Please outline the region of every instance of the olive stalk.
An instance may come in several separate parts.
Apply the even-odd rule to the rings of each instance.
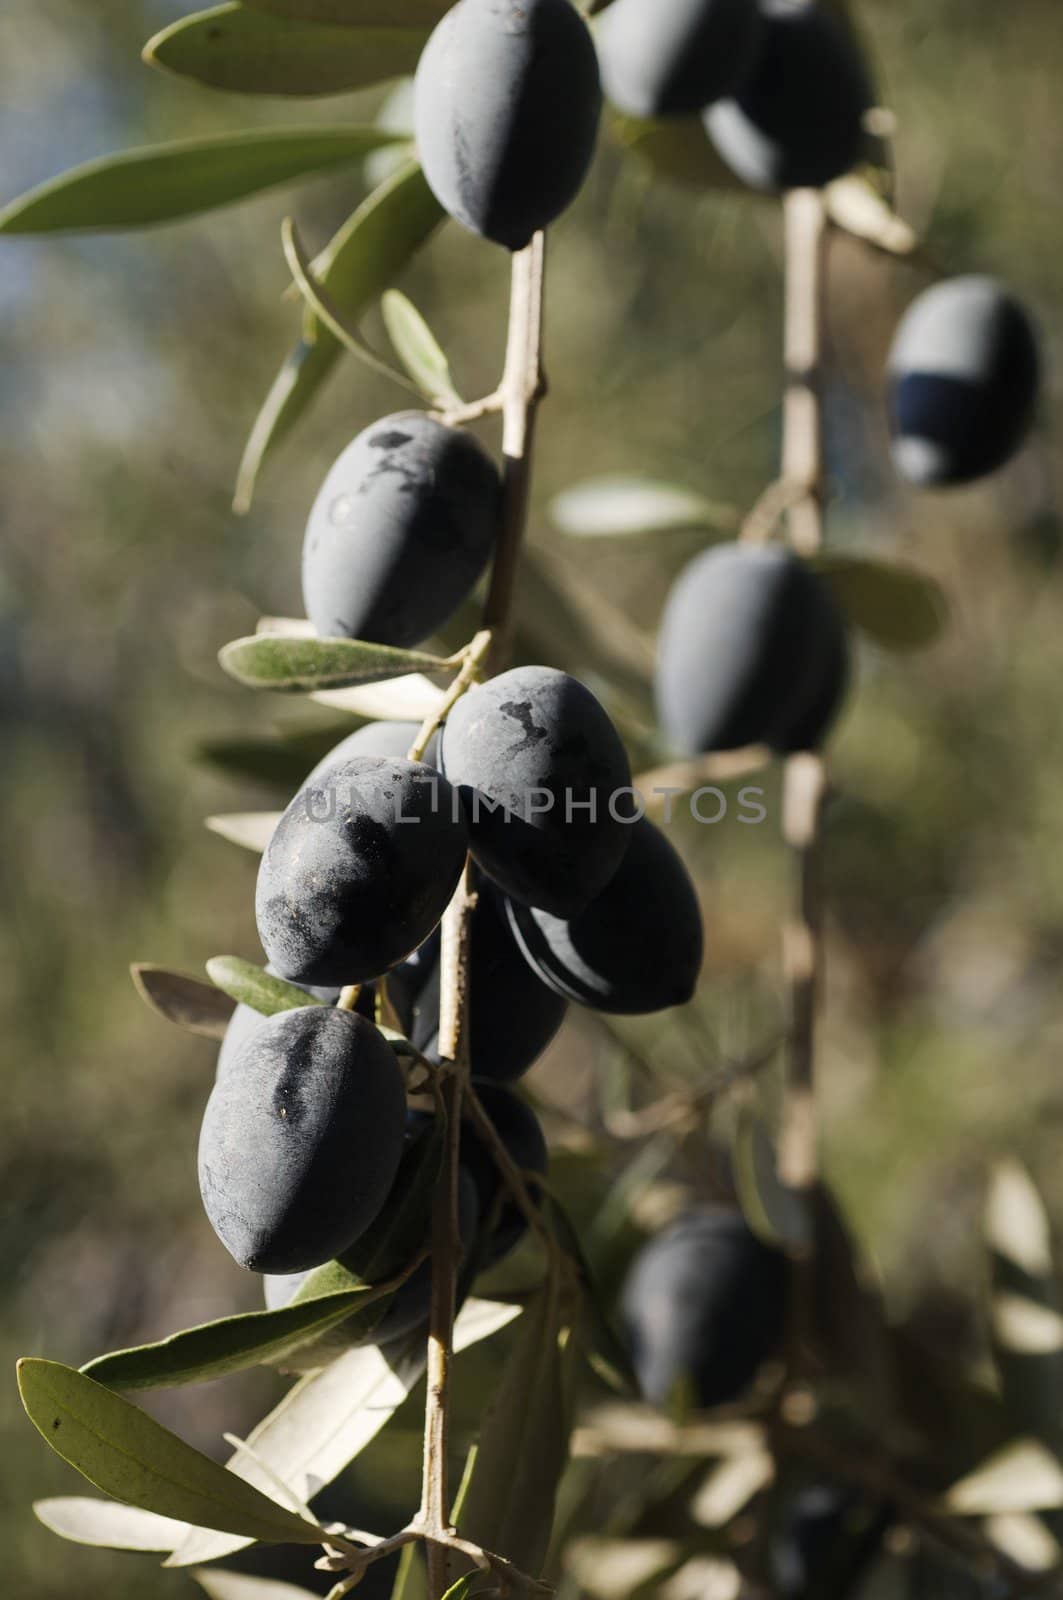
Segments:
[[[416,1523],[426,1543],[429,1600],[439,1600],[449,1585],[447,1549],[455,1534],[449,1523],[448,1442],[456,1273],[460,1258],[457,1195],[461,1114],[469,1074],[468,1043],[469,961],[472,916],[476,898],[468,865],[443,921],[441,958],[440,1055],[446,1077],[441,1091],[447,1122],[446,1148],[433,1211],[431,1297],[421,1510]],[[542,370],[542,337],[546,239],[541,231],[513,258],[507,349],[500,393],[502,397],[504,474],[498,543],[480,632],[472,643],[463,668],[435,719],[435,726],[478,677],[481,665],[497,671],[507,652],[512,626],[512,608],[528,508],[536,411],[545,389]],[[413,749],[422,754],[433,731],[426,722]]]
[[[784,951],[790,1003],[786,1098],[780,1148],[781,1178],[806,1199],[807,1238],[796,1253],[790,1377],[800,1377],[807,1363],[813,1315],[814,1192],[818,1177],[817,1127],[815,1113],[815,1039],[818,1002],[823,973],[820,818],[826,786],[826,767],[818,753],[799,753],[787,758],[784,776],[783,833],[794,855],[797,900],[786,930]],[[827,221],[820,191],[800,188],[789,193],[784,200],[785,256],[785,347],[786,387],[783,410],[782,483],[792,486],[793,499],[786,512],[789,542],[801,556],[815,555],[824,541],[822,381],[822,347]]]

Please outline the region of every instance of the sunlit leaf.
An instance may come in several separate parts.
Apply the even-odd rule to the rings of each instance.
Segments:
[[[864,172],[854,172],[832,182],[824,191],[824,201],[829,218],[836,226],[887,254],[904,257],[914,255],[920,248],[919,236],[911,225],[900,218]]]
[[[236,1002],[248,1006],[266,1016],[272,1016],[290,1010],[322,1003],[301,988],[266,972],[252,963],[236,956],[218,956],[206,962],[206,969],[213,983]]]
[[[1008,1445],[951,1488],[945,1498],[946,1507],[955,1514],[978,1516],[1063,1508],[1063,1467],[1053,1454],[1037,1441],[1023,1439]]]
[[[382,297],[381,308],[385,326],[394,349],[407,372],[423,393],[435,403],[444,407],[462,405],[462,400],[454,385],[447,358],[421,314],[408,298],[396,290],[388,290]]]
[[[167,1020],[197,1035],[218,1040],[223,1039],[235,1005],[215,987],[200,980],[152,964],[136,963],[130,969],[134,985],[146,1003]]]
[[[294,692],[343,687],[386,680],[405,673],[446,670],[446,660],[425,653],[349,639],[294,639],[257,635],[239,639],[223,647],[218,657],[225,671],[237,681],[254,688]]]
[[[27,1414],[52,1448],[98,1488],[124,1503],[205,1529],[215,1529],[248,1541],[319,1544],[320,1531],[244,1480],[204,1456],[119,1395],[73,1369],[51,1361],[28,1357],[18,1363],[19,1391]]]
[[[390,1347],[386,1356],[374,1346],[350,1350],[325,1369],[301,1379],[247,1438],[259,1461],[239,1451],[229,1464],[230,1472],[251,1483],[271,1484],[270,1472],[281,1477],[300,1497],[311,1498],[330,1482],[376,1437],[424,1374],[425,1341],[419,1338]],[[458,1352],[496,1333],[521,1313],[518,1306],[471,1300],[464,1306],[455,1326],[455,1348]],[[193,1529],[166,1565],[183,1566],[218,1560],[243,1547],[250,1539],[222,1537],[200,1529]]]
[[[338,93],[378,83],[414,71],[428,34],[427,27],[394,21],[387,26],[350,28],[296,20],[229,3],[184,17],[156,34],[143,49],[145,62],[214,88],[251,94],[311,96]]]
[[[257,854],[263,853],[271,838],[281,817],[282,812],[252,812],[215,815],[205,819],[205,826],[213,833],[242,848]]]
[[[356,322],[400,273],[441,222],[445,214],[426,183],[418,162],[410,161],[382,183],[353,214],[315,265],[317,278],[327,290],[333,303],[347,318]],[[248,510],[263,462],[288,434],[332,370],[342,350],[337,340],[314,317],[305,316],[302,337],[283,365],[255,423],[240,466],[234,504],[238,513]]]
[[[638,476],[609,475],[578,482],[556,496],[550,506],[551,519],[562,532],[579,537],[635,536],[694,529],[724,529],[733,527],[737,517],[731,508],[714,503],[699,494],[674,484]]]
[[[87,163],[43,184],[0,211],[0,232],[12,234],[131,228],[170,221],[229,204],[278,185],[355,164],[376,148],[399,142],[399,136],[376,126],[345,128],[290,128],[254,130],[195,139],[124,152]]]
[[[990,1333],[1003,1403],[1015,1433],[1034,1436],[1058,1451],[1063,1445],[1063,1314],[1055,1275],[1048,1218],[1036,1186],[1019,1162],[998,1162],[991,1175],[986,1208],[986,1240],[990,1255]]]
[[[573,1328],[573,1310],[555,1272],[550,1274],[525,1311],[515,1344],[490,1404],[480,1434],[475,1465],[464,1500],[459,1525],[462,1535],[485,1548],[503,1551],[514,1564],[531,1574],[541,1572],[550,1543],[558,1484],[567,1462],[574,1407],[575,1365],[578,1354]]]
[[[840,607],[852,623],[885,649],[900,652],[918,650],[935,643],[943,633],[948,617],[948,604],[940,585],[933,579],[911,567],[870,558],[828,553],[812,558],[812,564],[829,584]]]
[[[441,708],[446,693],[422,674],[412,674],[371,685],[315,692],[312,697],[317,702],[339,711],[345,711],[369,720],[394,720],[421,723]]]
[[[99,1547],[150,1552],[169,1552],[188,1534],[188,1524],[112,1500],[105,1500],[89,1497],[64,1497],[38,1501],[32,1506],[36,1516],[50,1531],[71,1542]]]

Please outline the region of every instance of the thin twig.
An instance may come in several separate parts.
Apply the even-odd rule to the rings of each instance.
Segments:
[[[526,525],[533,457],[534,432],[538,405],[546,390],[542,361],[542,335],[545,271],[545,235],[540,231],[528,247],[513,257],[509,328],[505,366],[502,382],[504,481],[500,535],[482,625],[495,633],[493,660],[496,664],[506,658],[512,626],[512,609],[519,561]]]
[[[483,665],[491,649],[492,637],[490,630],[484,629],[475,635],[464,654],[463,665],[438,707],[425,719],[408,753],[409,760],[421,761],[433,735],[434,735],[456,703],[481,676]]]
[[[793,852],[797,879],[795,912],[785,932],[785,961],[792,1003],[786,1097],[780,1148],[780,1174],[785,1182],[808,1198],[810,1230],[812,1226],[812,1193],[818,1178],[817,1130],[814,1106],[815,1022],[823,968],[820,869],[820,818],[827,779],[825,766],[819,755],[803,753],[789,757],[784,774],[784,835]],[[823,199],[817,190],[794,190],[784,200],[786,282],[785,301],[785,355],[787,382],[783,413],[782,481],[808,487],[788,510],[788,540],[801,555],[811,555],[821,548],[824,536],[822,411],[821,400],[824,275],[827,231]],[[814,1318],[814,1236],[795,1256],[789,1371],[790,1380],[801,1378],[806,1370]]]

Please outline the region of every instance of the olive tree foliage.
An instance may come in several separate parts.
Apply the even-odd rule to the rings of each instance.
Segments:
[[[238,514],[348,357],[393,377],[403,405],[350,443],[308,509],[301,618],[271,618],[220,651],[222,668],[247,688],[326,697],[360,724],[307,775],[285,811],[209,819],[216,831],[262,856],[256,909],[265,962],[218,956],[202,981],[146,964],[133,970],[139,992],[169,1022],[223,1043],[199,1151],[202,1198],[222,1245],[264,1279],[265,1306],[70,1367],[36,1356],[19,1363],[20,1396],[43,1439],[103,1494],[38,1503],[44,1525],[80,1543],[164,1554],[222,1600],[307,1594],[223,1565],[250,1544],[304,1546],[340,1599],[394,1557],[393,1595],[858,1594],[877,1574],[916,1594],[929,1571],[1016,1593],[1056,1569],[1063,1490],[1059,1320],[1044,1210],[1021,1168],[1002,1166],[990,1185],[987,1242],[995,1384],[984,1386],[886,1320],[880,1290],[817,1166],[815,1058],[823,963],[822,858],[829,841],[827,746],[862,633],[888,651],[923,649],[945,625],[945,597],[917,571],[829,545],[820,399],[831,231],[934,272],[913,230],[894,212],[888,113],[876,102],[872,44],[843,0],[623,0],[581,7],[558,0],[241,0],[187,16],[148,41],[144,59],[164,72],[244,95],[323,96],[414,77],[412,116],[231,133],[120,154],[67,173],[7,206],[4,234],[144,228],[372,160],[376,186],[315,256],[290,219],[279,242],[292,277],[292,344],[249,432],[234,494]],[[557,526],[573,539],[702,530],[706,547],[679,577],[661,622],[655,748],[668,764],[632,775],[630,744],[596,694],[550,664],[513,666],[509,658],[543,377],[548,227],[578,196],[599,139],[612,139],[653,183],[747,192],[746,205],[780,211],[785,240],[786,380],[781,474],[731,527],[693,492],[638,476],[575,483],[553,506]],[[702,907],[665,826],[672,801],[780,761],[796,899],[784,942],[788,1011],[781,1030],[694,1081],[626,1071],[638,1049],[616,1032],[626,1069],[604,1101],[601,1132],[632,1152],[584,1238],[553,1191],[546,1141],[518,1081],[579,1006],[604,1030],[618,1017],[684,1008],[686,1040],[707,1061],[695,1000],[703,952]],[[1036,401],[1039,353],[1030,318],[1001,286],[960,279],[929,290],[902,326],[884,385],[900,473],[934,487],[994,471],[1020,447]],[[395,281],[452,221],[476,233],[513,276],[506,362],[495,393],[469,400],[456,390],[447,354]],[[312,1503],[373,1441],[425,1376],[422,1500],[398,1531],[319,1520]],[[291,1389],[222,1466],[191,1448],[128,1397],[265,1365],[293,1376]],[[713,1111],[730,1101],[727,1177],[711,1204],[697,1187],[638,1254],[632,1243],[633,1196],[678,1154],[708,1166]],[[454,1470],[453,1371],[470,1345],[499,1338],[506,1351],[460,1479]],[[432,638],[488,572],[480,624],[461,649],[441,654]],[[591,1259],[630,1267],[621,1296],[603,1294]],[[360,325],[379,306],[393,350],[381,355]],[[520,1245],[520,1284],[483,1276]],[[501,419],[500,453],[465,430]],[[770,1102],[749,1092],[770,1074],[779,1091]]]

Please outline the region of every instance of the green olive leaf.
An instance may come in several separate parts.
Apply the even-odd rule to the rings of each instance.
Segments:
[[[324,1004],[300,988],[266,972],[252,963],[236,956],[218,956],[206,962],[206,970],[216,987],[236,1002],[248,1006],[266,1016],[273,1016],[293,1009]]]
[[[205,825],[207,829],[241,848],[260,855],[264,852],[281,817],[282,812],[250,812],[215,815],[205,818]]]
[[[574,1414],[576,1364],[579,1352],[574,1330],[574,1308],[557,1272],[551,1271],[525,1310],[517,1337],[481,1429],[475,1463],[464,1497],[459,1522],[460,1534],[487,1549],[503,1550],[516,1566],[534,1574],[543,1570],[553,1528],[557,1489],[567,1462]]]
[[[811,563],[830,586],[838,604],[852,623],[887,651],[902,652],[920,650],[936,642],[943,634],[948,618],[948,601],[936,580],[908,566],[874,559],[827,552],[812,558]]]
[[[392,174],[360,205],[315,264],[315,279],[328,293],[330,301],[344,317],[355,323],[394,280],[444,219],[444,212],[429,188],[417,161],[408,161]],[[304,313],[302,336],[280,370],[253,426],[239,470],[233,507],[241,514],[249,509],[262,464],[290,432],[333,369],[343,349],[339,342],[311,313]]]
[[[723,506],[681,486],[645,477],[624,475],[604,475],[572,485],[555,497],[550,506],[551,520],[560,531],[579,538],[628,537],[687,530],[725,530],[733,528],[738,520],[732,507]]]
[[[423,1554],[415,1543],[410,1543],[403,1549],[398,1566],[390,1600],[428,1600],[427,1575]]]
[[[249,9],[292,20],[358,28],[405,27],[431,29],[452,5],[452,0],[243,0],[243,4]]]
[[[403,674],[447,670],[446,660],[421,652],[343,638],[298,639],[256,635],[237,640],[225,646],[218,655],[223,669],[238,682],[253,688],[287,692],[301,692],[383,681]]]
[[[93,1497],[62,1497],[34,1502],[33,1509],[39,1521],[52,1532],[67,1541],[96,1547],[153,1552],[169,1552],[188,1534],[188,1524],[112,1500],[104,1500]]]
[[[321,1530],[193,1448],[128,1401],[94,1380],[60,1363],[27,1357],[18,1363],[19,1391],[28,1416],[52,1448],[94,1485],[121,1502],[198,1527],[261,1542],[320,1544]]]
[[[255,1456],[239,1450],[228,1463],[228,1471],[250,1483],[271,1484],[274,1473],[303,1498],[311,1498],[335,1479],[378,1434],[420,1380],[426,1365],[425,1340],[416,1337],[390,1347],[386,1356],[374,1346],[351,1349],[328,1366],[301,1379],[251,1433],[247,1441]],[[522,1313],[518,1306],[469,1299],[455,1325],[455,1350],[459,1352],[493,1335]],[[248,1537],[227,1537],[194,1527],[168,1560],[166,1566],[192,1566],[221,1559],[252,1542]]]
[[[576,1230],[560,1202],[540,1179],[539,1186],[545,1193],[545,1211],[558,1243],[577,1268],[578,1280],[584,1299],[584,1340],[589,1361],[599,1377],[618,1393],[630,1397],[639,1397],[640,1390],[630,1357],[607,1312]]]
[[[128,151],[87,163],[37,187],[0,211],[0,233],[27,234],[61,231],[128,229],[168,222],[224,206],[282,184],[356,164],[378,147],[401,144],[401,136],[375,127],[256,129]]]
[[[299,1347],[323,1335],[388,1291],[371,1285],[362,1284],[306,1302],[294,1303],[279,1309],[238,1314],[187,1329],[158,1342],[130,1348],[96,1358],[81,1369],[83,1374],[111,1388],[125,1391],[171,1387],[203,1382],[266,1363],[283,1364]]]
[[[228,3],[182,18],[153,36],[144,47],[143,58],[148,64],[214,88],[249,94],[312,96],[333,94],[361,88],[413,72],[430,31],[425,26],[396,23],[379,27],[346,27],[307,22]]]
[[[217,1040],[223,1039],[234,1009],[233,1003],[215,987],[202,981],[154,964],[136,963],[129,968],[136,991],[149,1007],[170,1022],[197,1035]]]
[[[405,370],[424,394],[436,404],[445,408],[462,406],[463,402],[454,385],[447,358],[421,314],[408,298],[396,290],[387,290],[382,297],[381,310],[390,341]]]

